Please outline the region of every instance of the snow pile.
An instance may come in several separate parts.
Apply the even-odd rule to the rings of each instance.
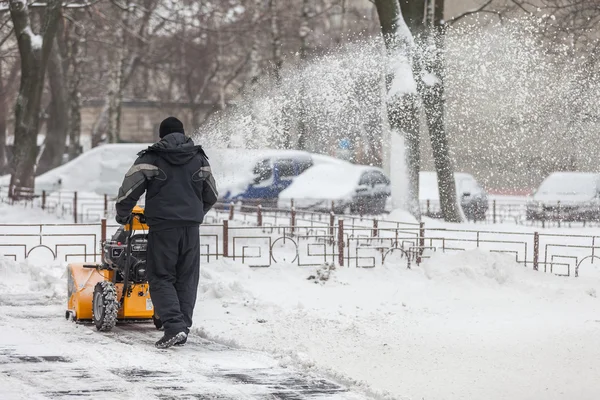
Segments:
[[[423,268],[428,278],[443,281],[450,283],[461,283],[466,282],[479,285],[489,283],[501,285],[509,285],[515,282],[518,272],[527,272],[536,273],[531,271],[525,271],[524,267],[516,263],[509,260],[506,255],[498,253],[489,253],[478,250],[464,253],[460,253],[451,255],[435,255],[432,259],[428,260],[423,264]],[[535,279],[537,277],[533,276],[531,278]]]
[[[200,291],[195,318],[194,332],[232,345],[270,352],[276,355],[283,366],[298,365],[359,387],[379,398],[445,399],[485,398],[490,400],[535,398],[543,392],[546,399],[594,398],[600,389],[597,377],[600,372],[600,351],[597,340],[600,330],[598,322],[600,279],[567,279],[529,270],[515,263],[510,255],[470,251],[451,255],[436,255],[422,266],[407,270],[404,264],[367,269],[316,267],[300,267],[284,264],[252,269],[228,260],[203,265]],[[583,385],[571,385],[574,380]]]
[[[36,177],[35,184],[36,192],[40,193],[44,190],[51,192],[61,190],[94,192],[98,194],[105,194],[116,195],[125,173],[133,163],[138,152],[146,148],[149,144],[107,144],[96,147],[65,164]],[[9,185],[10,176],[2,176],[0,180],[0,185]]]
[[[10,304],[12,300],[16,296],[30,296],[32,300],[42,298],[47,300],[54,299],[58,299],[63,300],[66,296],[66,275],[64,266],[59,263],[47,263],[44,265],[37,265],[26,262],[17,262],[0,255],[0,305]]]

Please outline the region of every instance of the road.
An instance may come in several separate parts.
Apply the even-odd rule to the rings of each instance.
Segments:
[[[291,368],[286,368],[267,354],[230,348],[192,335],[184,347],[159,350],[152,345],[160,336],[151,323],[119,325],[110,333],[98,333],[93,326],[79,325],[64,319],[64,307],[61,301],[27,295],[0,295],[0,396],[1,400],[24,399],[138,399],[299,399],[361,400],[365,397],[331,381]]]

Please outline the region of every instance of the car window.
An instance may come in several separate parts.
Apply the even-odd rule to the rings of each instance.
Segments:
[[[264,159],[266,160],[262,160],[255,165],[253,172],[255,177],[254,181],[255,185],[272,178],[273,172],[269,159]]]
[[[289,159],[287,160],[278,160],[277,163],[278,174],[280,179],[287,179],[296,176],[296,169],[294,160]]]
[[[298,164],[298,174],[301,174],[314,165],[312,159],[307,159],[309,160],[300,160]]]
[[[365,172],[361,177],[360,182],[359,180],[359,185],[363,185],[370,186],[373,184],[373,177],[372,173],[368,172]]]
[[[379,184],[389,184],[389,181],[387,177],[383,174],[379,172],[373,172],[372,175],[372,183],[376,185]]]

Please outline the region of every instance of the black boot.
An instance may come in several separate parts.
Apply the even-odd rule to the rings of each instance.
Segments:
[[[158,348],[165,349],[183,341],[185,342],[187,339],[187,335],[184,331],[173,334],[169,334],[165,333],[163,337],[154,344]]]
[[[187,341],[187,337],[189,336],[189,327],[188,327],[185,332],[186,333],[186,337],[182,340],[176,343],[175,345],[180,346],[181,346],[185,345]]]

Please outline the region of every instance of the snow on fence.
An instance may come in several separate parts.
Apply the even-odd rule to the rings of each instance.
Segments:
[[[384,265],[411,267],[419,264],[436,253],[446,253],[477,249],[508,254],[525,267],[562,276],[585,276],[591,265],[599,263],[598,244],[600,236],[547,233],[520,231],[486,231],[429,226],[422,223],[407,223],[321,213],[264,209],[258,205],[255,210],[240,210],[230,206],[220,205],[210,212],[200,229],[202,262],[209,262],[221,258],[228,258],[255,267],[268,267],[278,262],[301,266],[316,266],[331,263],[352,268],[371,268]],[[98,223],[80,224],[0,224],[0,254],[18,260],[30,259],[55,260],[62,262],[100,262],[102,244],[117,229],[117,225],[103,218]]]
[[[0,185],[0,201],[11,204],[18,203],[28,207],[43,209],[73,223],[97,223],[103,218],[113,219],[115,215],[115,201],[114,196],[96,194],[87,192],[59,191],[48,193],[44,191],[38,194],[30,193],[15,200],[8,196],[8,187]],[[566,214],[561,212],[562,207],[559,201],[555,208],[555,213],[546,220],[527,220],[526,209],[526,199],[513,198],[508,200],[500,199],[490,199],[484,221],[473,221],[478,223],[491,224],[511,224],[527,226],[548,227],[575,227],[600,226],[600,220],[589,220],[569,221]],[[249,200],[244,203],[237,203],[234,208],[240,211],[255,211],[262,204],[262,209],[271,213],[278,212],[289,215],[294,207],[293,199],[289,209],[283,210],[276,208],[273,200]],[[421,202],[421,213],[426,217],[439,218],[441,213],[439,201],[426,200]],[[295,212],[309,214],[311,210],[299,209]],[[231,203],[218,205],[229,210],[231,207]],[[314,214],[324,215],[329,214],[320,210]],[[268,204],[272,207],[263,207]],[[324,200],[323,205],[328,203]]]

